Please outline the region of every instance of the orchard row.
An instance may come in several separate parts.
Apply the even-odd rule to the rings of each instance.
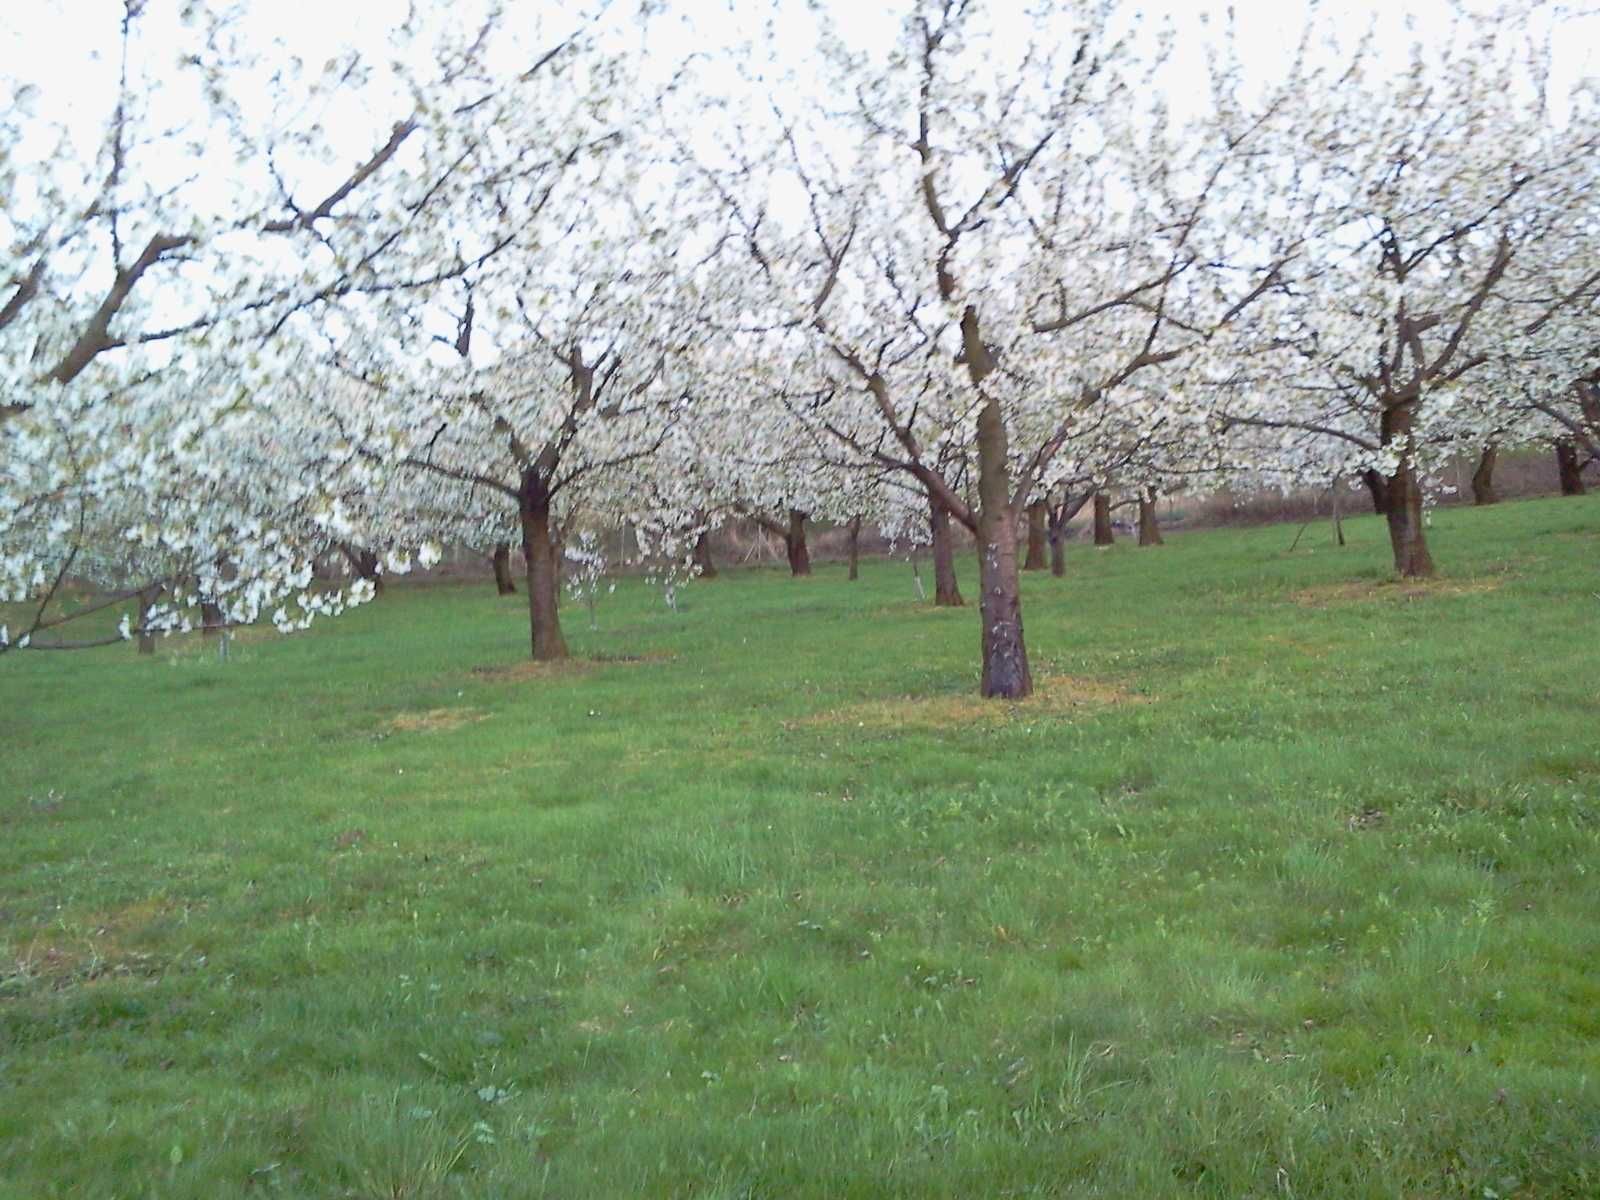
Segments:
[[[1558,445],[1574,471],[1600,454],[1600,88],[1552,71],[1570,17],[1528,0],[1397,39],[1312,26],[1268,63],[1226,23],[1178,38],[1113,2],[1032,4],[1023,37],[1008,4],[905,0],[892,27],[777,0],[704,26],[668,10],[533,18],[486,2],[414,3],[312,54],[263,36],[260,13],[133,2],[98,41],[97,75],[36,80],[0,77],[0,317],[0,600],[27,606],[0,636],[0,652],[102,643],[73,629],[91,611],[121,613],[116,639],[186,627],[201,619],[300,626],[370,597],[376,577],[450,544],[479,548],[507,570],[511,545],[523,548],[534,657],[560,658],[559,555],[579,531],[627,522],[670,587],[693,573],[700,535],[737,514],[791,536],[807,516],[880,527],[901,542],[931,542],[943,584],[956,525],[978,545],[984,695],[1024,697],[1032,688],[1017,579],[1025,518],[1056,533],[1088,497],[1295,486],[1365,487],[1388,521],[1397,573],[1431,574],[1422,510],[1442,462],[1528,444]],[[315,582],[314,566],[337,552],[356,568],[342,587]],[[63,604],[86,581],[97,600]]]

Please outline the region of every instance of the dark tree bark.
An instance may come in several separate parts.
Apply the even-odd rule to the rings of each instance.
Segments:
[[[1499,498],[1494,486],[1493,475],[1499,449],[1495,443],[1489,442],[1484,447],[1471,481],[1474,504],[1480,506],[1496,504]]]
[[[1115,538],[1111,520],[1110,498],[1104,492],[1096,492],[1093,501],[1093,528],[1094,544],[1098,547],[1106,547],[1114,544]]]
[[[955,568],[954,538],[949,511],[937,498],[930,498],[930,526],[935,582],[935,605],[939,607],[964,607],[964,600],[959,589]]]
[[[201,611],[202,635],[206,637],[214,636],[225,630],[227,623],[222,608],[214,602],[207,600],[202,600],[200,606]]]
[[[1410,454],[1413,411],[1411,403],[1402,403],[1385,409],[1382,420],[1383,445],[1399,444],[1403,450],[1398,466],[1387,480],[1388,510],[1386,514],[1396,572],[1404,578],[1431,578],[1435,570],[1426,542],[1423,520],[1423,497]]]
[[[153,655],[155,651],[156,636],[149,629],[151,610],[159,598],[162,590],[160,586],[148,588],[139,593],[137,654],[142,655]]]
[[[1043,501],[1035,501],[1026,507],[1028,533],[1026,555],[1022,569],[1030,571],[1045,569],[1046,563],[1047,528],[1048,520],[1047,511],[1048,505]]]
[[[511,550],[509,544],[503,542],[496,545],[491,557],[498,596],[514,595],[517,591],[511,567]]]
[[[761,529],[783,541],[792,577],[810,576],[811,568],[806,532],[806,523],[809,518],[809,513],[790,507],[787,512],[787,523],[782,523],[756,510],[746,513]]]
[[[1160,531],[1155,508],[1157,493],[1152,487],[1141,492],[1138,502],[1138,546],[1159,546],[1165,543]]]
[[[1368,468],[1362,472],[1362,479],[1370,494],[1374,512],[1378,515],[1385,515],[1389,512],[1390,500],[1388,481],[1382,474],[1374,469]]]
[[[712,558],[709,542],[709,530],[704,530],[698,536],[694,545],[693,556],[699,578],[703,580],[717,579],[718,571]]]
[[[848,538],[848,581],[856,581],[859,577],[859,540],[864,518],[858,514],[850,520],[847,526]]]
[[[560,626],[558,606],[559,590],[559,569],[557,544],[551,526],[549,485],[536,468],[526,468],[523,474],[518,496],[525,558],[533,659],[551,662],[567,658],[569,653]]]
[[[1091,498],[1092,494],[1086,492],[1075,499],[1068,493],[1063,493],[1060,503],[1048,505],[1047,531],[1050,549],[1051,571],[1053,576],[1062,577],[1065,573],[1065,545],[1067,524]]]
[[[199,605],[201,617],[201,631],[203,637],[208,638],[215,636],[225,630],[227,621],[222,607],[202,592],[200,579],[197,577],[192,580],[192,585],[199,596]]]
[[[1555,443],[1555,448],[1560,484],[1561,494],[1566,496],[1585,495],[1586,489],[1582,476],[1582,464],[1577,445],[1569,438],[1558,438]]]
[[[374,595],[382,594],[385,584],[384,576],[381,569],[381,559],[377,553],[368,549],[354,547],[347,544],[341,544],[339,548],[358,578],[368,581],[373,585]]]
[[[801,510],[790,508],[788,516],[788,530],[784,537],[787,556],[792,576],[808,576],[812,573],[806,536],[806,521],[809,515]]]
[[[978,517],[983,661],[981,693],[984,697],[1021,699],[1031,695],[1033,688],[1022,623],[1017,547],[1017,514],[1011,503],[1007,436],[999,403],[990,396],[979,411],[977,427],[980,511]]]

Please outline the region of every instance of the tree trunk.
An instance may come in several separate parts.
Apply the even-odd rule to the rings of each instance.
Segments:
[[[1138,502],[1138,546],[1159,546],[1165,544],[1158,525],[1155,503],[1157,494],[1154,488],[1141,491]]]
[[[1098,492],[1094,494],[1093,507],[1093,528],[1094,544],[1098,547],[1107,547],[1114,544],[1114,533],[1111,522],[1110,498],[1104,493]]]
[[[784,539],[792,577],[808,576],[812,573],[806,537],[805,525],[808,514],[800,510],[790,508],[788,530]]]
[[[965,601],[960,593],[955,568],[954,541],[949,512],[938,499],[930,498],[930,525],[935,582],[935,605],[939,607],[962,607]]]
[[[503,596],[516,594],[516,588],[510,563],[511,553],[509,544],[503,542],[496,545],[491,558],[498,595]]]
[[[1498,447],[1491,441],[1484,446],[1480,459],[1471,479],[1474,504],[1479,506],[1496,504],[1499,498],[1493,484],[1493,473],[1497,459]]]
[[[142,655],[153,655],[155,651],[155,635],[148,629],[151,610],[158,599],[162,590],[160,586],[145,589],[139,594],[138,623],[138,637],[137,654]]]
[[[1021,699],[1031,694],[1033,688],[1024,635],[1020,601],[1020,582],[1017,557],[1017,515],[1011,505],[1007,437],[998,401],[988,398],[978,415],[979,489],[980,509],[978,517],[983,661],[981,694],[986,697]]]
[[[196,577],[190,581],[198,598],[201,617],[201,631],[203,637],[210,638],[224,631],[227,622],[222,607],[203,593],[200,578]]]
[[[1085,493],[1074,500],[1069,493],[1064,492],[1060,505],[1047,505],[1047,524],[1052,576],[1061,577],[1065,572],[1065,546],[1067,525],[1090,499],[1090,493]]]
[[[1390,496],[1388,482],[1383,475],[1374,469],[1368,468],[1361,473],[1363,481],[1369,491],[1375,515],[1387,515],[1390,505]]]
[[[1026,512],[1028,532],[1026,555],[1022,570],[1044,570],[1046,563],[1047,526],[1047,504],[1043,501],[1036,501],[1028,505]]]
[[[858,515],[850,519],[847,527],[848,535],[848,581],[856,581],[859,577],[859,540],[864,518]]]
[[[381,559],[376,552],[366,549],[359,549],[346,544],[340,544],[340,549],[358,578],[368,581],[373,585],[374,595],[382,594],[384,587],[384,577],[381,570]]]
[[[718,571],[713,561],[709,544],[709,530],[704,530],[697,537],[693,551],[693,560],[697,570],[698,579],[706,580],[715,579],[718,575]]]
[[[1409,403],[1385,409],[1382,421],[1383,443],[1387,447],[1398,443],[1402,451],[1400,462],[1387,481],[1388,512],[1386,513],[1396,571],[1402,578],[1427,578],[1434,574],[1435,569],[1427,547],[1423,522],[1423,497],[1411,458],[1412,407]]]
[[[1555,443],[1555,447],[1560,483],[1561,494],[1566,496],[1585,495],[1586,489],[1581,473],[1581,463],[1578,450],[1574,442],[1567,438],[1558,438]]]
[[[227,622],[221,607],[212,601],[202,600],[200,605],[203,636],[207,637],[214,636],[224,631]]]
[[[552,661],[568,658],[568,649],[561,631],[558,611],[559,569],[557,546],[552,536],[548,485],[535,468],[524,471],[519,497],[531,630],[532,656],[535,660]]]

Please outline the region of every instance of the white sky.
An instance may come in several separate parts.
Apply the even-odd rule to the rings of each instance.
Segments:
[[[1447,0],[1221,0],[1126,0],[1125,13],[1142,12],[1149,23],[1173,22],[1177,51],[1166,78],[1172,110],[1180,114],[1205,101],[1202,45],[1233,11],[1246,73],[1268,80],[1284,64],[1310,12],[1316,28],[1349,40],[1373,22],[1398,67],[1410,42],[1444,28],[1451,5]],[[0,0],[0,81],[31,81],[39,86],[36,115],[66,126],[83,157],[92,157],[114,101],[122,0]],[[709,55],[759,36],[770,21],[802,96],[817,73],[804,57],[812,26],[808,0],[663,0],[647,47],[663,75],[691,54]],[[250,45],[272,58],[296,55],[315,65],[353,45],[384,61],[393,52],[386,35],[405,17],[410,0],[250,0],[242,6]],[[332,182],[375,148],[373,136],[403,114],[401,96],[346,100],[325,114],[335,159],[319,171]],[[1554,108],[1563,116],[1560,98],[1582,77],[1600,75],[1600,12],[1569,21],[1552,44]],[[865,47],[891,44],[905,4],[854,0],[821,0],[848,41]],[[511,24],[529,33],[529,44],[546,45],[554,31],[570,28],[591,5],[562,0],[506,0]],[[182,0],[145,0],[150,54],[172,54],[184,39],[169,36]],[[193,90],[173,85],[156,105],[162,119],[178,122],[205,107]],[[993,13],[1012,22],[1022,43],[1042,32],[1027,18],[1028,0],[988,0]],[[613,0],[609,21],[625,36],[635,30],[639,0]],[[9,148],[23,163],[46,156],[50,143],[37,139]],[[469,21],[472,0],[434,6],[448,19]],[[157,78],[180,77],[166,62],[152,61],[148,68]],[[315,194],[322,181],[307,171],[305,194]],[[188,174],[188,163],[172,162],[175,180]],[[1489,9],[1488,0],[1467,0],[1468,9]],[[1563,5],[1545,4],[1546,19],[1563,11]]]
[[[1385,44],[1397,47],[1442,27],[1451,6],[1447,0],[1143,0],[1128,0],[1124,8],[1153,22],[1171,20],[1179,32],[1179,47],[1196,45],[1207,22],[1215,29],[1233,11],[1247,63],[1269,73],[1293,44],[1312,7],[1317,27],[1349,34],[1375,21]],[[102,108],[116,72],[116,35],[122,8],[121,0],[0,0],[0,75],[35,80],[47,88],[54,106],[81,111]],[[281,42],[287,51],[317,62],[347,45],[381,45],[382,32],[403,17],[409,0],[253,0],[243,6],[253,37]],[[651,50],[668,60],[708,48],[738,30],[753,31],[776,9],[780,32],[794,31],[793,45],[805,44],[807,0],[746,0],[665,0],[663,10],[671,20],[658,22]],[[1553,48],[1557,91],[1568,89],[1577,78],[1600,74],[1600,10],[1571,20]],[[902,5],[861,0],[822,0],[848,38],[865,44],[892,39]],[[559,0],[509,0],[508,9],[514,24],[522,14],[556,28],[564,15],[589,7]],[[1022,41],[1038,32],[1026,16],[1027,0],[989,0],[993,11],[1011,18]],[[145,21],[170,22],[178,0],[147,0]],[[634,0],[622,0],[615,10],[626,19]],[[1469,0],[1468,9],[1488,11],[1492,3]],[[1548,5],[1551,14],[1572,6]]]

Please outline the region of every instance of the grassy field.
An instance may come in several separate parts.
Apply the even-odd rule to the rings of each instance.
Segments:
[[[1025,615],[1041,694],[1018,706],[976,701],[977,614],[919,605],[905,563],[871,563],[854,585],[833,565],[806,582],[763,569],[692,587],[676,615],[638,583],[601,602],[598,632],[567,610],[576,663],[550,670],[524,664],[525,612],[484,585],[398,588],[373,606],[292,639],[245,633],[226,663],[196,640],[78,655],[10,655],[0,668],[0,1196],[735,1197],[852,1196],[1595,1197],[1600,1189],[1600,500],[1575,498],[1441,512],[1432,535],[1444,578],[1417,589],[1389,581],[1387,543],[1376,519],[1351,521],[1344,551],[1315,526],[1290,556],[1291,527],[1185,535],[1156,550],[1071,548],[1068,579],[1028,576]]]

